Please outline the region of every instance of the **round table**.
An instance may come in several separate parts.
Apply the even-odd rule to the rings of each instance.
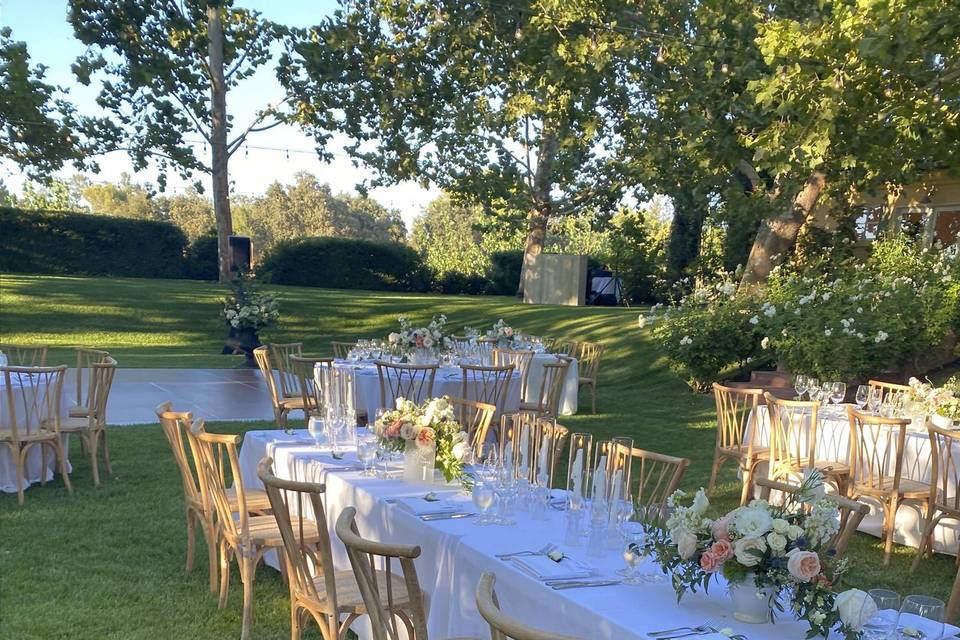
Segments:
[[[40,444],[31,447],[26,459],[23,485],[24,489],[44,478],[48,481],[52,480],[57,467],[56,458],[51,451],[48,451],[46,468],[44,470]],[[0,445],[0,491],[7,493],[17,493],[16,466],[9,447],[5,445]],[[8,391],[4,377],[0,374],[0,429],[9,430],[10,412]],[[21,418],[18,425],[18,433],[22,432],[25,425],[27,434],[39,429],[39,416],[30,412],[25,421]],[[22,386],[15,384],[12,395],[19,416],[28,402]],[[60,398],[61,416],[65,415],[67,405],[67,386],[63,385]],[[64,435],[62,438],[65,455],[68,450],[68,436]],[[67,470],[72,470],[68,459],[67,460]]]

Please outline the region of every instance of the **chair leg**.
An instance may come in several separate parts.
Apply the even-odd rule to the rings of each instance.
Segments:
[[[218,571],[217,548],[218,548],[217,537],[212,525],[201,520],[201,525],[207,545],[208,552],[209,578],[209,589],[211,593],[217,592]],[[198,514],[197,519],[202,517]]]
[[[301,634],[301,619],[298,607],[295,602],[291,602],[291,640],[300,640]]]
[[[190,573],[194,567],[195,545],[196,521],[192,511],[186,510],[187,539],[186,564],[185,573]]]
[[[100,436],[102,437],[104,465],[108,475],[112,477],[113,475],[109,452],[109,449],[106,429],[104,428],[100,430]]]
[[[47,482],[46,473],[47,475],[47,451],[45,446],[41,443],[40,447],[41,453],[41,470],[40,483],[42,487],[45,487]]]
[[[895,527],[895,521],[898,508],[898,496],[891,497],[887,506],[887,513],[884,514],[885,524],[885,541],[883,566],[889,565],[892,550]]]
[[[916,570],[928,546],[932,549],[932,538],[934,526],[933,513],[933,509],[927,508],[927,516],[924,521],[920,543],[917,553],[911,565],[910,571],[912,572]],[[960,559],[960,553],[957,558]]]
[[[742,480],[743,484],[740,501],[740,506],[745,506],[753,496],[753,476],[756,466],[756,462],[748,461],[743,470],[743,476]]]
[[[62,439],[59,436],[52,441],[56,454],[61,474],[68,493],[73,494],[73,491],[66,465],[66,456],[63,448]]]
[[[87,439],[89,439],[88,448],[90,453],[94,486],[99,488],[100,482],[98,464],[98,432],[94,430],[87,433]],[[81,437],[81,441],[83,441],[84,437]]]
[[[711,473],[706,492],[708,497],[712,497],[719,471],[723,461],[720,455],[715,452],[715,454],[712,466]]]
[[[24,501],[24,473],[25,469],[24,460],[25,449],[22,449],[18,446],[13,446],[11,450],[14,460],[18,499],[18,505],[23,507]],[[45,478],[46,469],[42,473]]]
[[[243,606],[241,640],[249,640],[252,626],[253,592],[256,564],[256,558],[244,555],[241,561],[241,578],[243,585]]]
[[[221,540],[219,544],[220,558],[220,587],[218,607],[220,609],[225,608],[227,601],[229,589],[230,575],[230,555],[231,551],[228,546],[225,540]]]

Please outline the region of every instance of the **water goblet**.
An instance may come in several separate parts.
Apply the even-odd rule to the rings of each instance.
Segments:
[[[325,426],[323,420],[315,416],[310,416],[308,420],[307,427],[308,433],[313,439],[317,448],[321,448],[324,437]]]
[[[363,476],[368,477],[374,476],[375,474],[372,468],[372,464],[377,456],[378,441],[369,434],[357,435],[357,454],[358,458],[363,464]]]
[[[501,465],[497,470],[494,489],[497,499],[498,512],[497,517],[497,524],[504,525],[511,525],[516,523],[511,517],[514,498],[517,492],[517,481],[514,473],[512,467],[506,467]]]
[[[943,601],[929,596],[919,595],[908,595],[903,600],[897,622],[897,627],[903,637],[939,639],[943,636],[945,616],[945,605]]]
[[[794,384],[796,390],[798,394],[796,398],[798,400],[803,400],[803,396],[807,391],[809,383],[809,377],[803,374],[800,374],[796,376]]]
[[[895,592],[884,589],[871,589],[867,594],[871,597],[864,600],[861,618],[864,622],[863,627],[863,640],[887,640],[893,637],[893,633],[896,629],[900,606],[900,596]]]
[[[833,382],[830,394],[830,399],[836,404],[842,403],[846,395],[846,384],[842,382]]]
[[[869,388],[867,399],[867,407],[870,412],[874,414],[878,414],[883,402],[883,390],[879,387]]]
[[[859,385],[856,392],[855,399],[855,404],[857,405],[858,409],[862,411],[864,406],[868,403],[869,396],[870,390],[868,385]]]
[[[474,482],[472,492],[472,500],[474,505],[480,512],[480,516],[473,523],[478,526],[485,526],[497,523],[489,515],[489,511],[492,506],[494,501],[495,493],[493,486],[489,481],[478,478]]]
[[[623,558],[627,566],[616,573],[624,578],[623,583],[631,585],[641,584],[646,581],[639,575],[638,566],[643,557],[640,548],[645,536],[644,528],[642,523],[629,519],[620,523],[618,530],[625,543],[625,548],[623,552]]]

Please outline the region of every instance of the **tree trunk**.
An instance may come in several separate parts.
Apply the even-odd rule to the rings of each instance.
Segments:
[[[785,211],[764,221],[753,244],[741,282],[740,287],[753,287],[766,282],[772,269],[784,261],[787,253],[793,245],[802,226],[813,209],[825,185],[825,176],[819,172],[813,172],[806,180],[803,187],[796,196],[791,206]]]
[[[522,299],[524,294],[523,284],[527,272],[536,256],[542,253],[545,241],[547,226],[551,214],[552,202],[550,193],[552,186],[552,166],[556,151],[556,138],[554,133],[548,130],[543,133],[538,153],[538,161],[533,183],[532,207],[528,213],[528,226],[517,296]]]
[[[211,168],[213,200],[218,239],[218,250],[219,282],[224,283],[231,281],[229,236],[233,234],[229,192],[226,98],[227,89],[224,76],[223,49],[223,33],[219,7],[210,2],[207,7],[211,93],[211,141],[212,157]]]
[[[678,193],[673,197],[674,205],[674,213],[671,225],[667,249],[667,278],[672,283],[682,279],[685,275],[686,268],[699,256],[702,231],[705,215],[705,208],[695,201],[691,193]]]

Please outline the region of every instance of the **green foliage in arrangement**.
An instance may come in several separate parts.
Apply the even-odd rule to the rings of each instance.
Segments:
[[[187,270],[184,257],[186,238],[181,230],[169,223],[118,218],[109,218],[73,213],[27,211],[3,206],[0,210],[0,271],[69,275],[103,275],[137,277],[176,278],[185,277]]]
[[[902,239],[877,241],[869,258],[812,264],[803,269],[775,269],[765,290],[738,290],[731,274],[722,274],[718,283],[701,286],[664,310],[655,309],[655,335],[660,339],[670,361],[695,389],[705,389],[710,383],[742,370],[777,363],[790,371],[851,381],[887,373],[921,374],[957,356],[956,340],[960,330],[960,257],[957,252],[939,252],[918,247]]]
[[[429,276],[416,252],[407,246],[397,243],[379,243],[362,240],[321,237],[279,243],[259,265],[258,273],[267,283],[347,289],[410,291],[425,291],[429,285]]]

